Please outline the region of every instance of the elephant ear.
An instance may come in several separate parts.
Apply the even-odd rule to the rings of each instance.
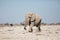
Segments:
[[[34,22],[39,23],[41,19],[41,17],[40,16],[36,14],[36,21]]]

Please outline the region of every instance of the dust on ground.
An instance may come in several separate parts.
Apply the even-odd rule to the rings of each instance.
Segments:
[[[60,40],[60,25],[42,25],[41,28],[41,32],[35,32],[29,33],[31,32],[27,32],[24,30],[24,26],[11,26],[13,27],[8,26],[2,27],[1,25],[0,30],[0,40]]]

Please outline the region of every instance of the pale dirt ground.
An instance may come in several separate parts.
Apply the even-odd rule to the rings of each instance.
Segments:
[[[35,32],[30,33],[25,31],[23,28],[23,26],[16,26],[10,27],[8,26],[4,27],[0,27],[0,40],[60,40],[60,25],[44,25],[46,26],[41,26],[41,32],[37,32],[33,33]]]

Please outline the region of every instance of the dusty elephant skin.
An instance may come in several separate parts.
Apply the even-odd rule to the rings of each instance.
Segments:
[[[38,30],[41,31],[40,27],[41,23],[41,19],[39,15],[32,13],[27,13],[25,16],[25,25],[24,29],[26,30],[27,24],[28,26],[29,24],[30,28],[29,32],[32,32],[33,31],[32,27],[34,26],[38,27]]]

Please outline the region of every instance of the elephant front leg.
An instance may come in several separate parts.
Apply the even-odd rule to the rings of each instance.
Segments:
[[[28,25],[25,27],[28,32],[32,32],[33,30],[32,31],[33,24],[29,24],[31,25]]]
[[[32,27],[29,27],[29,31],[27,32],[32,32]]]
[[[32,32],[33,31],[32,27],[34,26],[34,22],[31,22],[29,32]]]

